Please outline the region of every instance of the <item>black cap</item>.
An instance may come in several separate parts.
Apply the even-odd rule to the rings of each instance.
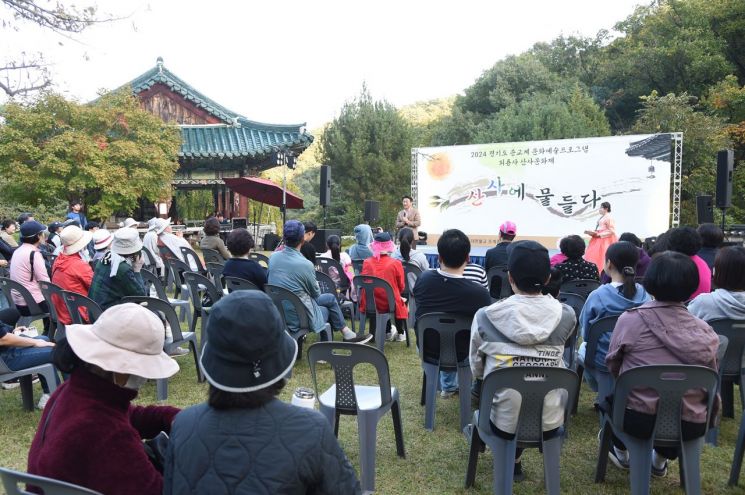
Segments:
[[[507,249],[508,257],[508,270],[513,280],[524,288],[529,287],[540,290],[546,282],[550,275],[550,262],[548,252],[546,248],[537,242],[525,240],[525,241],[511,242]]]

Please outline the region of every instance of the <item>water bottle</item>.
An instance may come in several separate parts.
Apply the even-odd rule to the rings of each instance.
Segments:
[[[305,408],[314,409],[315,407],[315,392],[311,389],[304,387],[298,387],[294,392],[291,400],[291,404],[296,406]]]

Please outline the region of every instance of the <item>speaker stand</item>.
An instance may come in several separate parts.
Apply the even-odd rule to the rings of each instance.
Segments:
[[[323,229],[326,229],[326,223],[327,211],[327,207],[325,204],[323,207]]]
[[[725,229],[725,223],[726,207],[722,207],[720,208],[722,212],[721,227],[722,231],[726,230]]]

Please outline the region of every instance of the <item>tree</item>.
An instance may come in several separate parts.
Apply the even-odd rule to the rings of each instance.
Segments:
[[[1,190],[6,197],[19,202],[48,204],[56,199],[81,200],[87,205],[89,216],[106,218],[116,211],[130,211],[141,196],[155,201],[170,196],[170,181],[178,168],[177,155],[182,140],[178,127],[165,124],[160,119],[141,108],[136,98],[127,90],[105,94],[91,104],[83,105],[69,101],[56,94],[44,93],[31,105],[12,103],[5,105],[0,113],[6,124],[0,128],[0,176],[6,178]]]
[[[19,24],[26,23],[34,24],[44,30],[53,32],[66,37],[79,33],[95,23],[112,21],[111,17],[99,18],[95,4],[77,8],[74,4],[66,5],[61,1],[52,1],[48,7],[40,0],[0,0],[1,6],[5,8],[0,10],[0,24],[4,30],[20,30]],[[23,96],[49,87],[52,81],[47,62],[41,53],[32,54],[24,52],[8,53],[0,57],[0,88],[8,97]]]
[[[360,95],[352,101],[344,104],[339,115],[325,129],[320,140],[320,162],[331,166],[334,186],[334,196],[339,198],[342,206],[332,208],[331,213],[347,232],[362,218],[362,207],[365,199],[381,201],[381,224],[391,228],[402,196],[410,191],[410,164],[411,128],[391,104],[385,101],[374,101],[364,85]]]
[[[721,118],[707,114],[701,111],[696,99],[684,93],[678,95],[671,93],[661,97],[653,91],[649,96],[642,98],[642,108],[632,130],[641,133],[683,132],[683,140],[681,224],[696,224],[695,197],[700,194],[713,194],[715,188],[716,172],[716,152],[728,146],[729,142],[725,132],[725,125]],[[745,205],[742,200],[738,200],[732,213],[738,218],[742,218]],[[745,182],[736,176],[735,188],[745,186]]]

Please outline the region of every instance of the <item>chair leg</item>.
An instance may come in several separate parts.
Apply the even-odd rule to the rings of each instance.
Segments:
[[[497,437],[495,442],[490,442],[493,452],[493,479],[494,489],[493,491],[495,495],[511,495],[513,486],[515,454],[517,443],[516,438],[510,441]]]
[[[604,482],[607,469],[608,456],[612,443],[612,427],[607,423],[603,425],[599,442],[598,455],[595,473],[595,483],[599,483]]]
[[[682,447],[680,450],[680,457],[679,461],[681,472],[681,483],[684,485],[685,493],[689,495],[697,494],[701,492],[700,459],[701,453],[704,443],[704,438],[701,437],[687,442],[682,442]]]
[[[396,443],[397,455],[402,458],[405,458],[405,451],[403,435],[402,421],[399,402],[398,400],[394,400],[392,404],[391,409],[391,413],[393,422],[395,438]]]
[[[168,396],[168,379],[156,379],[156,397],[158,401],[165,401]]]
[[[731,486],[737,486],[743,461],[743,455],[745,451],[745,413],[742,417],[738,435],[728,483]]]
[[[717,446],[718,444],[718,436],[719,428],[717,427],[713,427],[708,430],[708,431],[706,435],[706,443],[711,445],[713,446]]]
[[[424,425],[425,429],[432,431],[434,430],[435,415],[436,407],[436,393],[439,380],[439,366],[428,363],[423,363],[426,387],[425,402],[425,418]]]
[[[471,371],[469,366],[460,367],[460,365],[457,370],[457,374],[459,390],[460,412],[460,431],[462,431],[469,422],[469,418],[471,417],[471,395],[470,391],[471,387],[472,377]]]
[[[734,418],[734,407],[733,403],[734,399],[734,385],[732,381],[725,378],[721,383],[721,389],[720,389],[722,404],[722,417]]]
[[[58,376],[55,368],[50,367],[38,373],[45,378],[49,391],[50,395],[56,390],[58,382]]]
[[[478,429],[476,426],[478,420],[474,417],[473,422],[473,426],[471,434],[469,454],[465,480],[465,487],[469,488],[474,485],[477,466],[479,453],[481,450],[483,444],[478,433]]]
[[[357,418],[358,422],[358,432],[359,438],[361,483],[362,491],[374,491],[375,487],[376,442],[377,430],[377,411],[372,412],[360,411]]]
[[[20,386],[21,390],[23,407],[27,411],[34,411],[34,397],[32,383],[32,375],[26,375],[19,378]]]
[[[382,352],[384,352],[385,336],[386,325],[390,318],[388,314],[381,314],[375,313],[375,339],[377,348]]]
[[[195,365],[196,369],[197,379],[199,383],[204,382],[205,378],[202,372],[201,368],[200,359],[200,355],[197,349],[198,349],[196,335],[194,335],[192,339],[189,340],[189,346],[194,358]]]
[[[629,452],[630,475],[631,495],[648,495],[650,487],[653,439],[642,440],[626,435],[623,440]]]
[[[577,364],[577,370],[576,370],[578,377],[579,385],[571,411],[572,415],[576,415],[578,409],[579,397],[583,380],[584,366]]]
[[[423,406],[426,404],[426,389],[427,385],[426,374],[423,370],[422,377],[422,387],[421,392],[420,405]]]
[[[320,408],[320,412],[327,420],[331,426],[335,428],[335,435],[337,434],[338,430],[337,426],[338,422],[338,416],[334,407],[328,407],[321,405]]]
[[[544,480],[546,488],[547,495],[559,495],[560,491],[560,466],[561,444],[561,437],[557,436],[549,440],[543,441],[543,446]]]
[[[202,355],[205,343],[206,343],[206,324],[207,314],[203,312],[200,318],[201,322],[200,341],[200,355]],[[194,328],[195,324],[196,320],[194,320]],[[196,331],[195,327],[192,331]]]

